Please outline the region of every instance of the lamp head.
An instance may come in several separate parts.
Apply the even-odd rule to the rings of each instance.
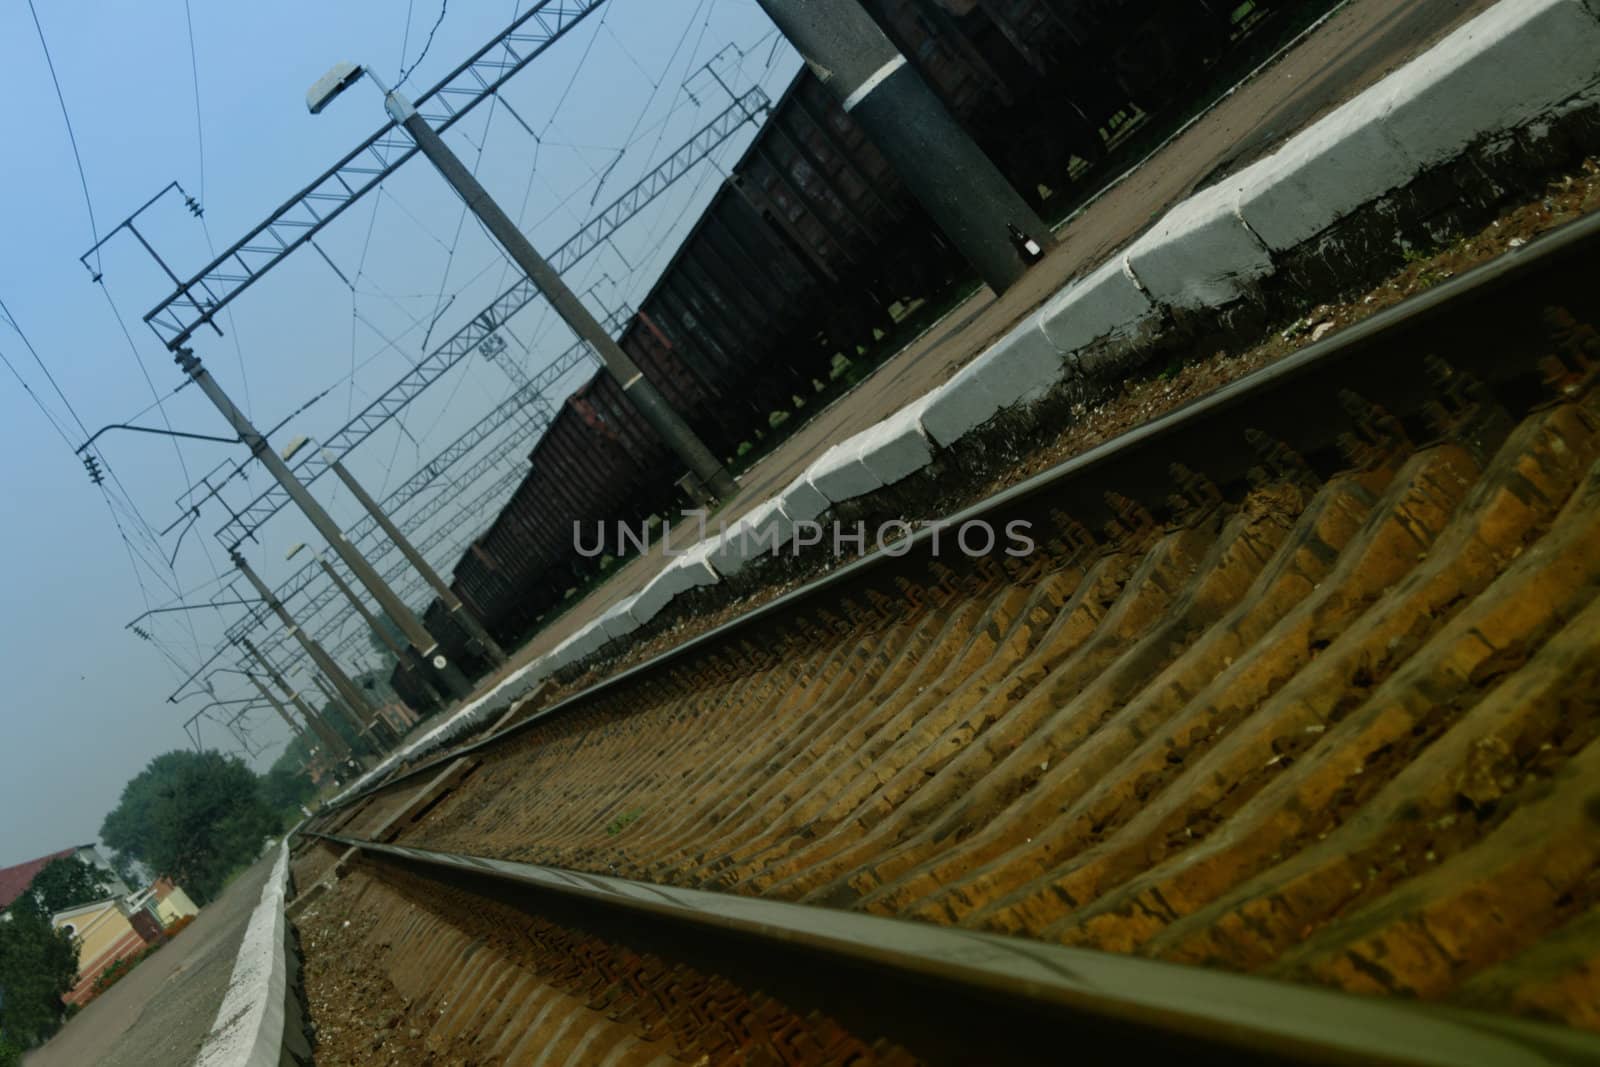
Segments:
[[[360,79],[365,71],[362,66],[345,62],[337,64],[308,90],[306,99],[308,110],[313,114],[318,114],[336,97]]]

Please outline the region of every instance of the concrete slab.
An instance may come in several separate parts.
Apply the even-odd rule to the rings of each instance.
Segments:
[[[814,521],[826,512],[832,501],[826,494],[813,484],[808,474],[803,474],[791,482],[778,496],[782,510],[792,523]]]
[[[1386,103],[1385,123],[1388,134],[1424,167],[1441,162],[1490,131],[1505,130],[1526,121],[1600,81],[1600,21],[1583,0],[1516,0],[1495,5],[1397,72],[1377,88]]]
[[[971,370],[1000,408],[1027,403],[1043,396],[1065,377],[1066,367],[1063,353],[1043,331],[1041,316],[1037,313],[1025,319],[971,364]]]
[[[1000,400],[990,393],[974,364],[970,364],[950,380],[918,401],[920,423],[929,438],[942,447],[948,447],[993,416],[1001,407]]]
[[[718,574],[730,577],[737,574],[752,560],[763,554],[770,554],[788,542],[793,533],[793,524],[782,510],[778,498],[770,498],[755,507],[741,519],[728,528],[709,557],[709,561]]]
[[[831,503],[839,503],[878,489],[884,484],[862,461],[860,454],[860,443],[856,436],[833,445],[808,468],[805,478],[819,494]]]
[[[1382,121],[1386,101],[1370,91],[1346,104],[1288,142],[1252,172],[1253,181],[1242,189],[1237,207],[1242,218],[1270,250],[1283,251],[1313,237],[1359,207],[1408,182],[1422,167],[1393,137]]]
[[[855,438],[861,442],[859,452],[861,461],[884,486],[891,485],[930,464],[933,457],[933,447],[921,424],[919,405],[908,405],[886,419],[871,426]]]
[[[1103,339],[1133,334],[1156,310],[1148,295],[1139,288],[1128,267],[1125,256],[1119,255],[1070,285],[1046,303],[1038,314],[1039,329],[1056,349],[1071,358],[1078,350]]]
[[[1238,212],[1240,191],[1258,181],[1264,165],[1259,163],[1195,194],[1171,210],[1150,230],[1129,247],[1125,258],[1132,275],[1154,301],[1185,309],[1223,306],[1245,295],[1245,284],[1272,272],[1272,259],[1263,244],[1252,234]]]
[[[601,617],[600,623],[606,636],[610,639],[621,639],[638,629],[639,624],[628,612],[635,598],[629,597],[616,605]]]

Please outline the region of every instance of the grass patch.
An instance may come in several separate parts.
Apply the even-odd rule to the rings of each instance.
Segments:
[[[634,809],[619,816],[606,827],[607,834],[614,836],[620,833],[638,819],[642,813],[642,809]]]

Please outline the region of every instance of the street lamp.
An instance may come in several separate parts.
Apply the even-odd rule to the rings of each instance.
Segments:
[[[737,493],[737,484],[707,447],[572,292],[471,173],[402,93],[386,88],[370,68],[340,62],[307,92],[307,107],[313,115],[366,74],[384,95],[386,110],[394,122],[404,128],[417,145],[579,338],[591,345],[627,397],[698,480],[712,494],[725,500]]]

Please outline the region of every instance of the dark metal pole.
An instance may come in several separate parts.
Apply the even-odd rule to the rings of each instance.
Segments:
[[[1003,293],[1028,269],[1007,227],[1013,227],[1045,249],[1053,242],[1050,230],[948,112],[937,97],[857,0],[756,0],[886,158],[925,209],[994,292]]]
[[[236,550],[232,555],[232,561],[258,591],[263,599],[279,618],[286,630],[297,640],[319,669],[332,683],[356,715],[358,728],[371,712],[355,684],[326,651],[316,639],[300,627],[281,602]]]
[[[437,697],[442,697],[425,672],[417,669],[415,649],[403,647],[372,613],[358,595],[321,554],[317,553],[316,558],[319,565],[338,591],[342,593],[368,626],[396,658],[399,668]]]
[[[334,760],[343,761],[352,757],[349,747],[331,726],[322,719],[287,682],[281,673],[254,645],[248,638],[242,638],[241,643],[250,656],[265,670],[279,688],[296,706],[310,727],[315,732]]]
[[[393,119],[404,127],[422,151],[575,333],[595,349],[609,373],[620,385],[624,394],[697,478],[718,497],[728,500],[737,490],[737,485],[722,465],[631,359],[601,326],[466,167],[400,93],[385,90],[386,108]]]
[[[368,704],[369,713],[364,716],[358,713],[334,692],[322,678],[313,676],[313,682],[321,691],[328,702],[351,722],[354,732],[359,736],[365,736],[379,753],[388,751],[388,746],[384,745],[373,731],[374,725],[380,720]]]
[[[406,606],[362,555],[345,537],[331,517],[249,420],[236,406],[190,349],[178,349],[175,359],[179,366],[200,388],[327,542],[340,556],[388,615],[399,625],[410,643],[429,666],[436,671],[445,691],[464,697],[471,691],[471,685],[457,667],[444,656],[439,646],[410,609]],[[256,585],[264,600],[275,602],[269,590],[257,580]]]
[[[256,675],[250,672],[244,672],[248,678],[291,730],[294,735],[301,738],[305,737],[305,730],[289,713],[286,707]]]
[[[447,609],[498,665],[507,660],[506,654],[481,623],[467,608],[381,507],[332,453],[325,452],[324,457],[335,474],[374,519],[411,565],[433,589]]]

